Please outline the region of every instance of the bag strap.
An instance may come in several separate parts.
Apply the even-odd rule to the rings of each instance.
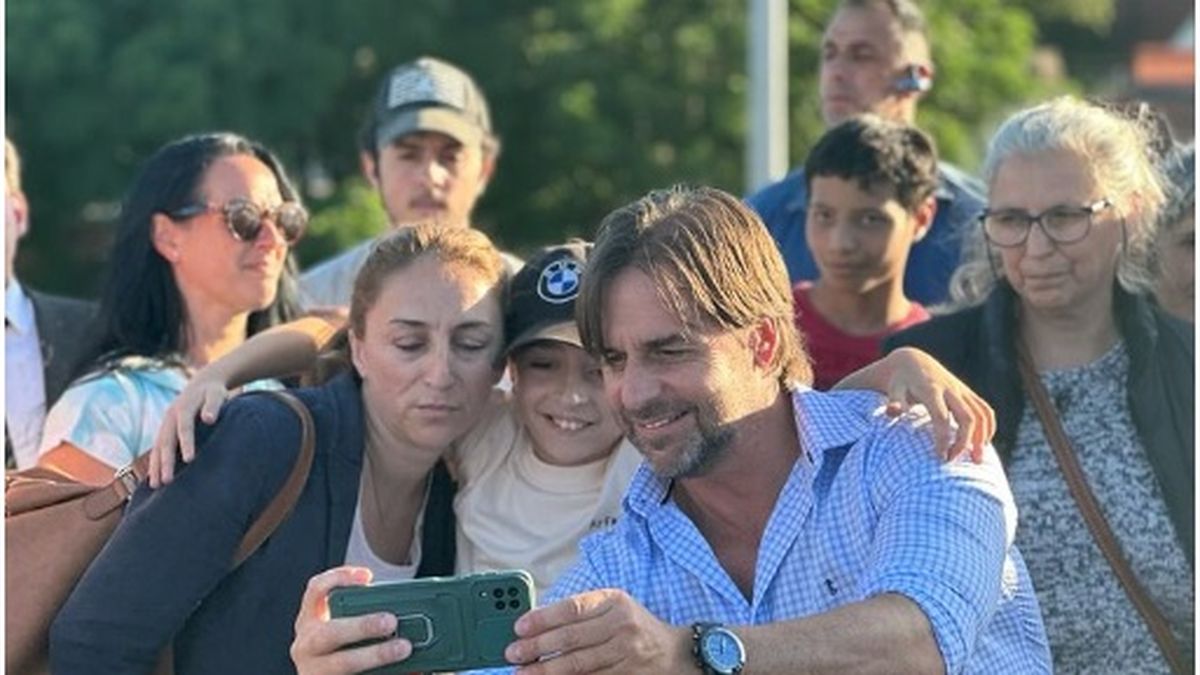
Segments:
[[[315,435],[313,419],[306,405],[290,392],[280,390],[266,392],[292,409],[300,419],[301,425],[300,452],[290,474],[276,495],[247,531],[234,555],[233,565],[234,569],[251,556],[288,516],[295,505],[307,481],[315,453]]]
[[[1092,535],[1129,598],[1149,629],[1159,649],[1174,674],[1179,675],[1192,672],[1184,663],[1182,652],[1171,630],[1167,620],[1139,582],[1124,556],[1074,453],[1072,445],[1063,428],[1056,410],[1040,378],[1035,371],[1028,349],[1023,340],[1017,338],[1017,346],[1019,370],[1024,387],[1032,402],[1071,494]]]
[[[149,472],[151,453],[146,453],[130,464],[118,470],[110,483],[94,491],[85,498],[82,505],[85,515],[93,520],[101,519],[113,511],[123,507],[128,501],[140,483],[146,480]]]
[[[267,393],[291,408],[301,420],[301,449],[292,470],[279,491],[247,531],[234,555],[233,568],[237,567],[256,551],[290,513],[297,501],[308,478],[315,452],[315,437],[314,424],[310,413],[305,404],[292,394],[285,391],[268,391]],[[140,483],[147,479],[149,470],[150,452],[118,471],[110,483],[87,496],[83,504],[86,515],[94,519],[98,519],[118,508],[123,507]]]

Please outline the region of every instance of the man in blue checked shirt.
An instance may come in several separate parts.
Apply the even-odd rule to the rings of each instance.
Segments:
[[[760,220],[735,197],[709,187],[658,191],[609,215],[603,223],[577,303],[584,345],[602,358],[605,386],[627,434],[646,459],[632,481],[618,525],[583,542],[579,561],[544,598],[546,605],[523,616],[505,656],[524,673],[650,673],[943,672],[1038,673],[1051,671],[1046,636],[1026,568],[1012,543],[1017,514],[1001,466],[989,447],[982,463],[939,461],[923,417],[888,418],[881,410],[882,398],[870,393],[818,393],[807,388],[812,373],[792,321],[791,295],[784,266]]]

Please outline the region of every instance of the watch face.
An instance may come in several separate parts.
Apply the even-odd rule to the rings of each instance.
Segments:
[[[719,673],[732,673],[743,664],[743,649],[738,639],[732,633],[722,629],[717,629],[706,632],[701,643],[701,649],[705,662],[715,671]]]

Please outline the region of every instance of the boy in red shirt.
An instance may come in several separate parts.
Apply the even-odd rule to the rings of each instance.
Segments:
[[[925,308],[905,296],[903,282],[909,249],[927,233],[936,211],[937,157],[932,139],[920,130],[869,114],[845,121],[822,136],[804,162],[809,194],[806,237],[819,271],[817,281],[799,283],[794,288],[795,319],[814,364],[814,388],[826,390],[844,376],[878,359],[882,338],[929,317]]]

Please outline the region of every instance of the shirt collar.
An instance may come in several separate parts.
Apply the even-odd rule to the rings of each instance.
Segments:
[[[825,452],[853,444],[869,433],[871,426],[869,417],[886,402],[881,395],[872,391],[852,391],[820,392],[804,386],[791,391],[793,413],[805,459],[815,467],[820,467]],[[658,477],[647,461],[642,461],[631,481],[625,498],[626,508],[645,518],[665,502],[670,495],[672,482]]]
[[[14,277],[9,282],[5,292],[5,317],[7,325],[18,335],[25,335],[32,331],[35,325],[35,319],[32,303],[20,284]]]
[[[839,391],[823,392],[803,387],[792,391],[793,412],[802,450],[813,466],[819,466],[826,451],[847,446],[856,442],[870,431],[870,422],[864,411],[869,412],[885,404],[882,396],[872,391]]]

